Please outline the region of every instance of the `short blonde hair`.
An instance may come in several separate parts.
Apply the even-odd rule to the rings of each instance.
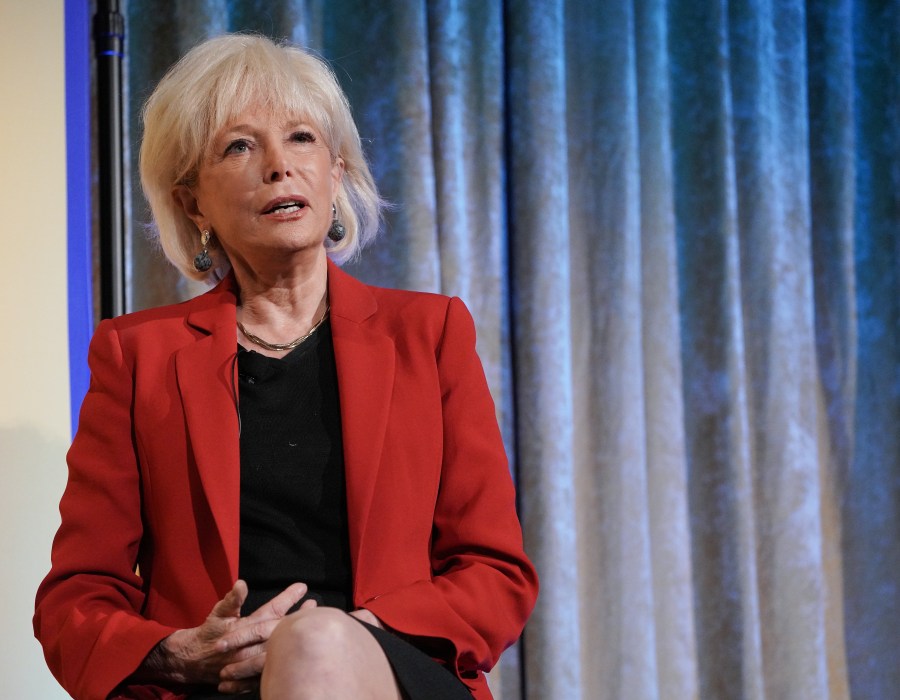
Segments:
[[[212,38],[194,47],[167,71],[143,107],[144,131],[140,154],[141,183],[153,215],[156,236],[168,260],[188,278],[214,281],[231,267],[221,246],[210,245],[213,267],[207,272],[197,272],[192,261],[200,249],[199,232],[172,194],[174,185],[195,183],[201,161],[213,137],[225,124],[247,108],[257,106],[293,114],[317,127],[334,158],[343,158],[344,171],[335,206],[347,233],[338,244],[327,240],[328,253],[338,264],[352,258],[377,235],[383,206],[367,164],[346,97],[328,64],[306,50],[258,35],[232,34]]]

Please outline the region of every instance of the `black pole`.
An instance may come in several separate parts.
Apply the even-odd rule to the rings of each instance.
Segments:
[[[110,318],[125,313],[125,253],[123,91],[122,86],[124,47],[124,17],[120,12],[120,0],[98,0],[94,23],[98,112],[97,110],[99,167],[100,279],[100,310],[102,318]]]

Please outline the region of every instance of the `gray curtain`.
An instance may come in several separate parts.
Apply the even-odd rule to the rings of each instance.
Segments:
[[[490,676],[498,699],[575,700],[873,699],[900,698],[900,2],[667,0],[332,0],[128,0],[128,81],[132,154],[140,139],[139,106],[166,67],[197,40],[223,31],[252,30],[311,46],[330,60],[348,93],[381,190],[395,205],[381,238],[350,271],[368,282],[461,295],[475,314],[483,358],[517,481],[527,548],[542,574],[542,595],[523,638]],[[136,309],[194,294],[148,245],[143,231],[148,216],[135,179],[129,300]]]

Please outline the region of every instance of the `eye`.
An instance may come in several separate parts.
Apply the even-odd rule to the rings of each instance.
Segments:
[[[312,132],[304,130],[299,131],[295,132],[291,135],[291,140],[298,143],[311,144],[316,142],[316,137]]]
[[[249,149],[249,142],[244,139],[235,139],[227,145],[224,151],[225,155],[246,153]]]

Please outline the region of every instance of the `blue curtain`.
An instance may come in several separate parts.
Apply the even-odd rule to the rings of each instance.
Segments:
[[[224,31],[251,30],[309,45],[331,61],[350,98],[380,189],[395,205],[380,239],[350,271],[368,282],[460,295],[475,314],[483,358],[517,481],[527,549],[539,567],[544,587],[521,644],[506,654],[490,681],[498,699],[889,699],[900,689],[900,8],[900,1],[700,0],[330,0],[128,0],[127,13],[131,153],[138,152],[140,104],[167,66],[196,41]],[[148,214],[134,179],[130,301],[133,309],[165,303],[200,291],[180,281],[145,240]]]

